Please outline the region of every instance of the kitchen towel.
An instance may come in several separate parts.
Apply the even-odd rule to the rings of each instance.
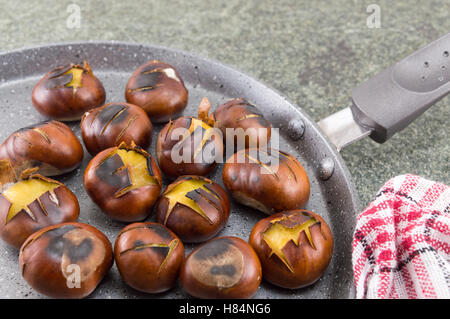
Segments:
[[[356,298],[450,298],[450,187],[446,185],[408,174],[395,177],[387,182],[381,189],[366,209],[358,215],[352,246],[352,260],[356,293]]]

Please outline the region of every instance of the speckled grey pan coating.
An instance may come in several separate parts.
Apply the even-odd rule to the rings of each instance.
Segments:
[[[4,140],[12,132],[22,127],[44,120],[31,105],[31,92],[38,80],[53,67],[70,62],[80,62],[85,58],[104,85],[107,94],[106,102],[124,101],[124,87],[131,73],[141,64],[151,59],[160,59],[173,65],[183,78],[189,91],[189,102],[184,115],[196,115],[196,109],[202,97],[207,96],[215,107],[233,97],[243,97],[254,103],[272,123],[273,127],[280,128],[280,149],[292,154],[303,164],[308,173],[311,183],[311,197],[306,208],[321,214],[329,224],[335,237],[334,255],[330,265],[321,279],[312,286],[297,290],[281,289],[264,282],[256,294],[255,298],[347,298],[352,291],[351,243],[354,221],[359,208],[358,198],[349,173],[341,157],[330,145],[309,117],[279,93],[250,77],[222,64],[181,52],[159,47],[120,43],[81,43],[53,45],[9,52],[0,55],[0,139]],[[104,232],[113,244],[118,233],[125,225],[111,220],[100,211],[87,195],[82,184],[83,171],[91,158],[86,151],[82,165],[76,171],[56,178],[68,186],[77,196],[81,206],[80,221],[91,224]],[[32,298],[43,297],[28,286],[21,276],[17,260],[18,252],[0,242],[0,297],[5,298]],[[178,283],[176,288],[164,294],[148,295],[135,291],[124,284],[115,265],[90,298],[189,298]],[[246,241],[254,224],[266,215],[233,202],[230,219],[226,227],[219,235],[239,236]],[[222,171],[221,166],[209,177],[223,186],[221,178]],[[156,135],[163,126],[156,125],[150,153],[154,156]],[[70,126],[81,141],[79,122],[70,122]],[[328,177],[330,163],[334,165],[334,171],[330,178],[324,181],[323,177]],[[195,245],[186,245],[186,255]],[[321,167],[320,162],[326,162],[325,167]],[[148,220],[155,220],[153,215]]]

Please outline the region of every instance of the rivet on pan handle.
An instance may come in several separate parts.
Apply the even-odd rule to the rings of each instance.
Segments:
[[[318,124],[338,150],[366,136],[370,136],[375,141],[383,143],[397,132],[403,129],[430,107],[450,92],[450,32],[444,36],[426,46],[356,87],[352,92],[352,103],[350,107],[340,111],[322,120]]]

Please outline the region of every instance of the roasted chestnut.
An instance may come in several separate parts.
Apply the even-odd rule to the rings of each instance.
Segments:
[[[223,158],[223,143],[221,133],[204,122],[196,118],[188,116],[184,116],[168,123],[160,132],[157,139],[156,148],[156,154],[159,165],[164,174],[170,178],[174,178],[183,175],[207,175],[215,168],[217,163]]]
[[[178,235],[184,242],[195,243],[202,242],[210,239],[216,235],[225,225],[228,219],[230,211],[230,203],[225,190],[219,185],[204,177],[198,176],[181,176],[174,182],[168,186],[161,196],[156,205],[156,215],[158,222],[164,224]]]
[[[45,75],[37,84],[34,88],[32,94],[32,102],[37,111],[43,115],[51,118],[63,121],[71,121],[80,119],[85,112],[93,108],[101,106],[104,103],[106,94],[103,85],[93,73],[88,63],[85,60],[83,65],[77,64],[70,64],[57,67]]]
[[[271,283],[281,287],[293,289],[305,287],[318,280],[327,267],[332,257],[333,247],[333,239],[331,231],[324,219],[314,212],[303,210],[293,210],[275,214],[259,221],[254,227],[250,236],[249,242],[258,255],[262,265],[264,279]]]
[[[156,223],[147,222],[130,224],[121,231],[118,236],[114,246],[114,254],[116,263],[121,276],[125,283],[137,290],[148,293],[160,293],[171,289],[175,284],[178,277],[180,267],[184,257],[185,250],[182,242],[175,234],[163,225]]]
[[[51,120],[17,130],[8,137],[0,146],[0,159],[9,159],[12,165],[15,169],[18,176],[24,170],[29,168],[38,167],[37,173],[46,176],[51,176],[63,174],[71,171],[77,168],[81,163],[83,158],[84,152],[81,144],[70,128],[66,125],[60,122]]]
[[[84,174],[84,185],[88,194],[95,203],[100,207],[102,211],[115,220],[126,222],[131,222],[140,221],[146,218],[151,212],[154,204],[158,198],[161,190],[162,180],[161,173],[153,158],[144,150],[133,143],[129,146],[123,143],[117,147],[109,148],[97,154],[89,163]]]
[[[301,208],[307,203],[310,193],[310,186],[308,177],[306,172],[300,163],[292,156],[284,152],[273,149],[265,149],[267,150],[253,148],[239,151],[229,158],[225,164],[223,170],[223,183],[235,200],[244,205],[252,207],[268,214],[286,210]]]
[[[225,298],[229,299],[246,298],[250,298],[256,293],[261,281],[261,265],[257,255],[249,244],[240,238],[234,237],[219,237],[209,241],[195,249],[187,258],[183,263],[180,274],[181,283],[184,289],[191,295],[198,298]]]
[[[184,85],[183,81],[174,67],[164,62],[156,60],[152,60],[138,67],[133,73],[127,83],[125,95],[127,102],[140,106],[146,111],[152,122],[157,123],[164,123],[181,115],[187,105],[188,99],[188,92]]]
[[[146,113],[139,107],[132,104],[124,103],[109,103],[105,105],[87,112],[83,116],[81,122],[81,130],[84,143],[87,149],[92,156],[107,148],[117,146],[124,142],[130,146],[132,141],[139,146],[146,149],[150,146],[152,134],[152,125]]]
[[[65,186],[56,180],[50,179],[34,173],[35,169],[27,169],[17,178],[13,169],[8,160],[0,160],[0,182],[2,189],[0,196],[0,237],[11,246],[19,249],[28,236],[40,229],[47,226],[65,222],[76,221],[79,215],[79,204],[77,199],[73,193]]]
[[[199,118],[210,125],[220,129],[224,138],[232,138],[232,144],[237,150],[254,147],[265,147],[270,140],[271,134],[271,125],[269,121],[265,119],[263,115],[258,109],[243,98],[235,98],[221,105],[212,113],[208,116],[211,105],[207,100],[203,100],[199,108]],[[227,133],[227,128],[232,130]],[[226,145],[230,145],[229,140]]]
[[[81,223],[63,223],[44,228],[36,232],[29,237],[20,249],[19,260],[22,276],[32,288],[45,295],[55,298],[84,298],[93,292],[114,263],[111,244],[104,234],[92,226]]]

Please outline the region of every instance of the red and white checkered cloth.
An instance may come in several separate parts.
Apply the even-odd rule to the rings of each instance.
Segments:
[[[352,245],[352,259],[356,292],[356,298],[450,298],[450,186],[428,180],[414,175],[402,175],[389,180],[380,190],[373,201],[358,217]]]

